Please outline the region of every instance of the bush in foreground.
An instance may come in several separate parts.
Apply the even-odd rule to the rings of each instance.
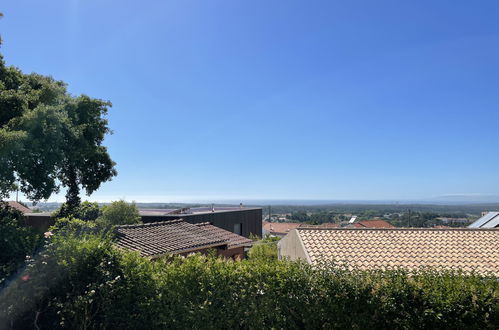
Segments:
[[[10,207],[4,202],[0,202],[0,285],[24,263],[25,259],[33,254],[40,243],[42,235],[32,228],[24,225],[22,213],[15,209]]]
[[[425,270],[410,276],[402,271],[349,271],[333,267],[315,269],[306,264],[257,258],[236,262],[198,255],[178,257],[151,262],[134,253],[116,250],[109,237],[96,235],[55,237],[47,244],[46,249],[19,280],[4,290],[0,304],[0,328],[32,328],[35,324],[42,329],[64,328],[157,329],[201,328],[206,329],[235,328],[333,328],[446,328],[493,329],[499,327],[499,288],[497,279],[456,273]]]

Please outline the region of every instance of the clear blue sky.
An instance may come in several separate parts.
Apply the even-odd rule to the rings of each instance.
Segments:
[[[26,72],[39,72],[67,82],[72,93],[82,93],[112,101],[109,119],[114,134],[105,140],[111,154],[120,174],[91,197],[97,200],[123,198],[141,201],[166,201],[233,199],[330,199],[395,200],[431,198],[444,195],[499,196],[499,1],[437,1],[268,1],[211,1],[6,0],[0,6],[5,16],[0,22],[0,30],[4,43],[1,50],[8,64],[16,65]]]

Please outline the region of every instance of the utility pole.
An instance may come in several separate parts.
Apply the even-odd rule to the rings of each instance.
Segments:
[[[18,202],[19,185],[19,180],[20,179],[16,180],[16,202]],[[0,16],[1,18],[1,14]]]

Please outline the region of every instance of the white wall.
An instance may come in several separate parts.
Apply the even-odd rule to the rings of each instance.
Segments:
[[[305,261],[309,262],[309,258],[307,256],[299,237],[298,231],[295,229],[291,231],[278,242],[278,255],[280,260],[285,259],[293,260],[297,260],[301,259]]]

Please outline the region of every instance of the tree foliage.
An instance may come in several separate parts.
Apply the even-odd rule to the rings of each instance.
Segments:
[[[115,201],[110,204],[102,208],[102,215],[98,218],[97,222],[102,225],[106,226],[113,225],[118,225],[133,224],[140,223],[141,220],[137,206],[134,202],[128,203],[123,200]]]
[[[98,203],[94,202],[85,201],[74,208],[67,203],[63,203],[57,210],[53,212],[51,216],[56,219],[71,217],[85,221],[95,221],[100,215],[100,209]]]
[[[111,133],[105,116],[112,103],[83,95],[75,97],[69,94],[64,83],[35,73],[27,74],[12,66],[6,66],[0,54],[0,198],[7,197],[16,187],[30,199],[35,201],[48,198],[52,193],[58,192],[62,186],[67,189],[66,199],[70,206],[78,206],[80,188],[89,194],[98,189],[101,183],[109,180],[116,175],[115,165],[102,143],[106,134]]]

